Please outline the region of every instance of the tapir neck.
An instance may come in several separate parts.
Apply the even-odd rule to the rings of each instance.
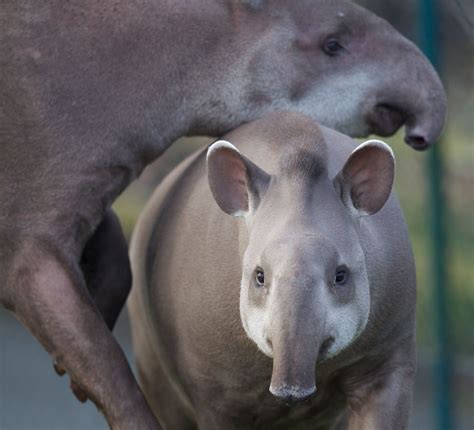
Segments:
[[[43,107],[41,114],[58,127],[58,134],[80,142],[80,146],[95,152],[99,142],[105,153],[116,153],[120,163],[133,166],[134,173],[138,174],[143,167],[157,157],[177,138],[199,129],[199,120],[206,117],[206,94],[212,99],[221,72],[229,70],[234,43],[232,15],[225,2],[215,0],[195,1],[147,0],[132,2],[106,0],[100,3],[89,1],[85,3],[83,15],[77,14],[72,5],[51,1],[45,7],[43,28],[54,34],[68,34],[68,44],[60,38],[48,39],[49,44],[41,43],[44,36],[42,30],[23,36],[22,40],[14,41],[17,45],[26,47],[36,55],[35,60],[41,67],[32,69],[39,83],[49,77],[50,87],[38,85],[44,93],[42,99],[55,101]],[[31,58],[25,56],[24,68],[33,68]],[[222,55],[223,45],[227,45],[227,56]],[[42,76],[43,71],[55,76]],[[121,152],[117,154],[117,141]]]
[[[212,134],[212,122],[209,114],[216,85],[222,79],[219,74],[230,67],[221,51],[223,45],[231,52],[233,51],[232,34],[234,27],[229,11],[223,2],[213,0],[178,2],[165,0],[155,1],[148,0],[151,11],[145,23],[141,21],[139,29],[132,29],[140,32],[140,37],[144,42],[140,55],[139,62],[144,64],[143,71],[145,75],[140,74],[140,63],[136,71],[129,74],[126,78],[132,86],[132,79],[141,90],[136,96],[139,107],[143,115],[140,131],[144,137],[143,142],[146,155],[145,163],[152,161],[178,137],[191,134]]]

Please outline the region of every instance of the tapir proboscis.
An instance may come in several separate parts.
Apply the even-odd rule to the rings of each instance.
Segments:
[[[415,369],[415,324],[416,282],[413,256],[404,219],[392,187],[394,176],[394,154],[384,142],[370,140],[356,147],[353,140],[298,113],[275,113],[239,128],[212,145],[207,152],[202,150],[188,158],[171,173],[157,189],[139,221],[132,242],[131,255],[134,280],[129,306],[137,365],[146,397],[165,429],[308,429],[397,430],[407,428]]]

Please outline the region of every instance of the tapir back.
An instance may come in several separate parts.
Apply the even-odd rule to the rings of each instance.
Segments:
[[[221,212],[212,196],[207,179],[205,151],[201,150],[186,160],[158,187],[140,221],[133,239],[131,256],[135,282],[130,303],[135,348],[139,367],[143,369],[142,379],[148,398],[158,415],[167,420],[162,414],[163,404],[173,398],[173,407],[206,427],[204,401],[218,411],[233,411],[242,428],[264,428],[267,424],[275,428],[285,428],[294,417],[281,405],[276,404],[268,390],[272,369],[272,361],[258,350],[245,334],[239,312],[239,301],[243,245],[246,240],[242,222]],[[415,279],[413,259],[406,227],[396,197],[392,194],[383,209],[375,215],[361,219],[360,240],[365,255],[370,286],[370,313],[368,325],[354,344],[333,359],[320,365],[318,395],[311,401],[299,406],[300,422],[309,428],[319,428],[344,413],[344,402],[333,380],[340,368],[351,374],[349,363],[359,362],[357,369],[368,367],[387,351],[395,350],[414,335]],[[289,144],[287,138],[292,129],[320,130],[328,144],[328,175],[334,178],[355,146],[352,140],[332,130],[316,126],[303,116],[290,114],[273,114],[270,118],[243,126],[226,136],[245,156],[270,173],[277,171],[281,147]],[[162,389],[146,389],[154,385]]]

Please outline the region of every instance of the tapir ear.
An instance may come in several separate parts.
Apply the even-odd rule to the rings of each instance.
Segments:
[[[334,184],[344,203],[348,208],[356,210],[361,216],[374,214],[382,208],[390,195],[394,179],[395,159],[391,148],[383,142],[376,140],[370,140],[359,145],[352,153],[339,173],[334,180]]]
[[[207,153],[207,163],[208,179],[211,191],[215,200],[221,209],[228,214],[235,216],[246,216],[256,209],[267,187],[271,177],[265,172],[241,154],[235,146],[225,140],[220,140],[210,146]]]

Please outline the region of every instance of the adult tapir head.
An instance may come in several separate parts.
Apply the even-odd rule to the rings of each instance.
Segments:
[[[364,330],[369,316],[370,302],[369,284],[365,258],[361,247],[358,227],[361,218],[373,215],[383,207],[391,192],[394,175],[394,157],[389,147],[381,141],[371,140],[358,146],[348,158],[339,173],[332,178],[327,172],[326,147],[318,128],[300,137],[308,143],[288,150],[282,150],[278,171],[270,175],[244,156],[230,142],[218,141],[209,148],[207,159],[209,184],[214,198],[221,209],[228,214],[244,218],[244,237],[240,299],[241,320],[245,331],[263,353],[273,358],[273,368],[270,390],[274,395],[288,402],[303,399],[316,392],[315,375],[317,362],[334,356],[349,346]]]
[[[339,0],[288,0],[260,1],[232,1],[232,19],[238,35],[229,36],[236,45],[225,43],[226,56],[220,56],[211,75],[212,87],[207,93],[216,92],[213,117],[207,124],[219,124],[214,128],[221,132],[220,125],[226,124],[232,128],[240,122],[250,120],[270,110],[279,109],[301,112],[323,124],[354,137],[361,137],[373,133],[384,136],[390,135],[406,123],[406,142],[416,149],[425,149],[438,138],[443,128],[446,111],[446,97],[440,80],[432,66],[416,46],[402,36],[387,22],[355,4]],[[237,115],[236,103],[247,107]],[[232,63],[232,72],[225,66]],[[226,59],[235,57],[235,63]]]

